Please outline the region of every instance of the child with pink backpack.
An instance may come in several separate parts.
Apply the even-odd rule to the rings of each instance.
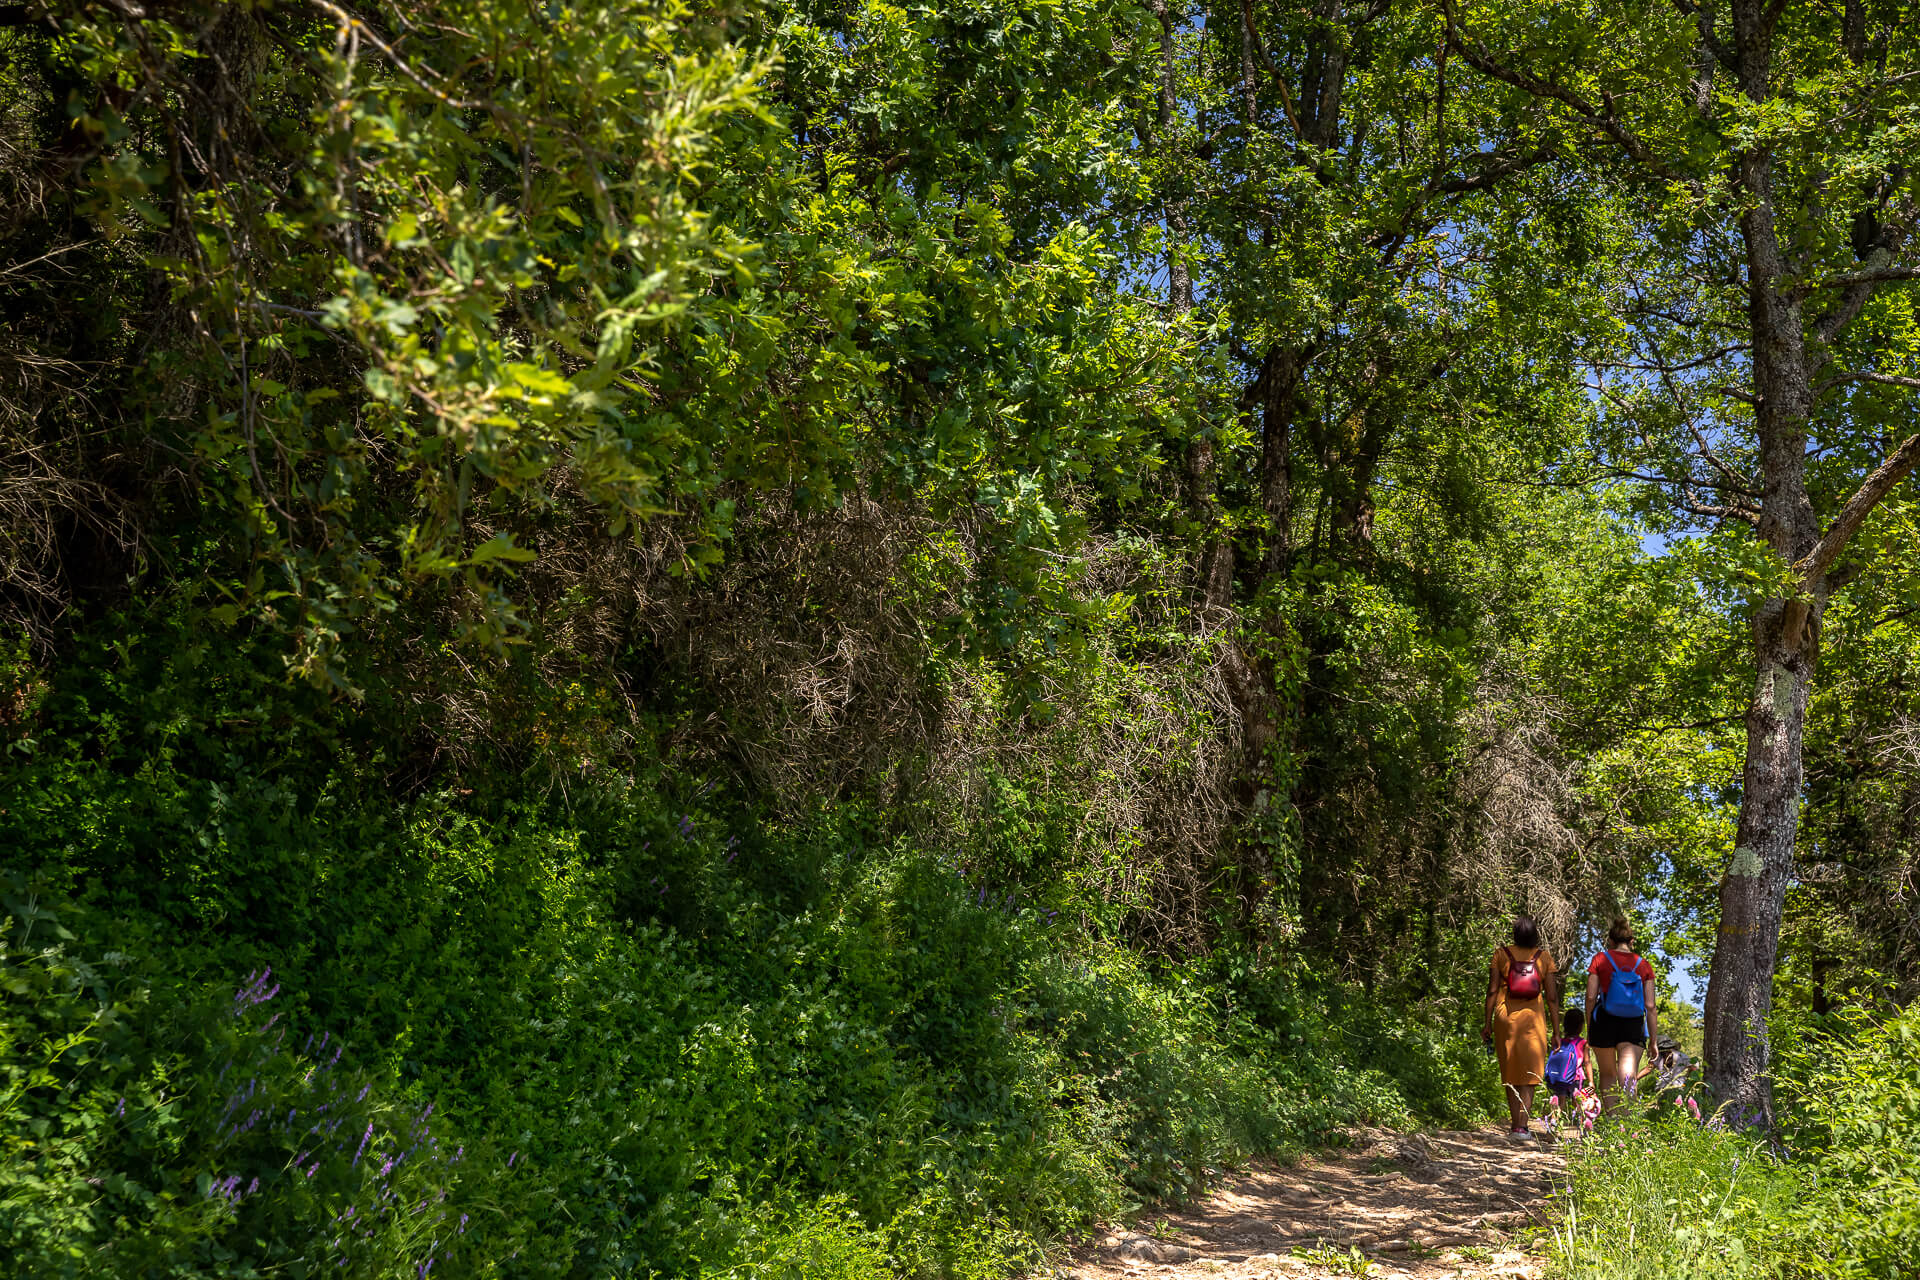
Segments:
[[[1590,1046],[1582,1034],[1585,1026],[1584,1014],[1577,1008],[1569,1008],[1563,1015],[1563,1034],[1546,1063],[1545,1081],[1551,1093],[1548,1123],[1550,1129],[1556,1129],[1563,1116],[1569,1123],[1578,1123],[1583,1133],[1589,1132],[1602,1107],[1593,1087],[1597,1076],[1597,1065]]]

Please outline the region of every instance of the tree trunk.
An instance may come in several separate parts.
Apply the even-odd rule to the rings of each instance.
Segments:
[[[1718,1101],[1749,1122],[1771,1123],[1767,1027],[1785,894],[1793,869],[1803,768],[1803,734],[1825,587],[1823,574],[1812,586],[1813,600],[1771,599],[1757,606],[1751,623],[1756,680],[1746,719],[1747,743],[1736,846],[1721,883],[1719,920],[1707,998],[1705,1051],[1708,1081]],[[1787,272],[1774,223],[1771,151],[1757,146],[1738,157],[1733,174],[1749,202],[1739,220],[1748,274],[1748,305],[1762,490],[1758,533],[1785,565],[1797,565],[1820,541],[1818,522],[1805,484],[1806,444],[1812,397],[1803,323],[1798,303],[1780,289]],[[1759,0],[1741,0],[1731,12],[1740,88],[1756,104],[1769,99],[1772,18]]]
[[[1793,869],[1803,766],[1802,748],[1806,708],[1814,672],[1813,645],[1801,631],[1801,606],[1777,600],[1760,607],[1753,624],[1757,677],[1746,718],[1747,744],[1736,846],[1719,888],[1720,915],[1705,1009],[1705,1051],[1710,1085],[1718,1102],[1731,1106],[1738,1121],[1771,1124],[1772,1110],[1768,1078],[1768,1021],[1784,900]]]
[[[1289,727],[1298,714],[1279,694],[1273,657],[1292,643],[1291,630],[1266,597],[1266,588],[1288,571],[1291,557],[1292,427],[1304,357],[1300,351],[1282,346],[1268,351],[1252,389],[1261,414],[1260,502],[1266,525],[1255,576],[1253,606],[1245,620],[1250,636],[1230,640],[1223,655],[1223,675],[1239,721],[1240,747],[1235,799],[1240,818],[1235,869],[1238,926],[1245,932],[1258,932],[1262,906],[1278,882],[1274,852],[1290,839],[1291,780],[1284,765],[1291,748]],[[1232,546],[1222,538],[1218,552],[1231,578]]]
[[[1261,563],[1262,583],[1288,571],[1292,550],[1292,426],[1297,410],[1302,368],[1312,353],[1280,347],[1267,353],[1258,382],[1262,412],[1261,501],[1267,528]]]

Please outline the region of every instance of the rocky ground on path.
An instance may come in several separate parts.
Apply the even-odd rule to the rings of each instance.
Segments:
[[[1360,1132],[1352,1149],[1321,1154],[1298,1165],[1261,1164],[1223,1182],[1212,1193],[1183,1210],[1150,1215],[1142,1222],[1152,1230],[1116,1230],[1099,1235],[1053,1271],[1060,1280],[1286,1280],[1296,1277],[1349,1276],[1536,1280],[1543,1275],[1543,1259],[1529,1250],[1547,1213],[1547,1198],[1564,1172],[1564,1160],[1550,1142],[1514,1143],[1501,1127],[1478,1131],[1401,1135],[1378,1131]]]

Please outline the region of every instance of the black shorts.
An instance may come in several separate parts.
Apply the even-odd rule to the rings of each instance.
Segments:
[[[1615,1048],[1622,1044],[1630,1043],[1644,1048],[1646,1040],[1645,1016],[1636,1018],[1624,1017],[1608,1013],[1604,1009],[1596,1008],[1593,1014],[1587,1038],[1594,1049]]]

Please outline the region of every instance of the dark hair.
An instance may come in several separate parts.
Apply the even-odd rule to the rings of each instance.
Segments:
[[[1563,1016],[1563,1023],[1564,1035],[1568,1037],[1579,1037],[1585,1025],[1585,1017],[1581,1009],[1576,1007],[1566,1009]]]
[[[1512,934],[1514,945],[1525,947],[1536,948],[1540,945],[1538,926],[1533,917],[1521,915],[1515,918]]]
[[[1611,923],[1608,933],[1608,942],[1610,947],[1617,948],[1633,944],[1635,940],[1635,931],[1625,918],[1616,916]]]

